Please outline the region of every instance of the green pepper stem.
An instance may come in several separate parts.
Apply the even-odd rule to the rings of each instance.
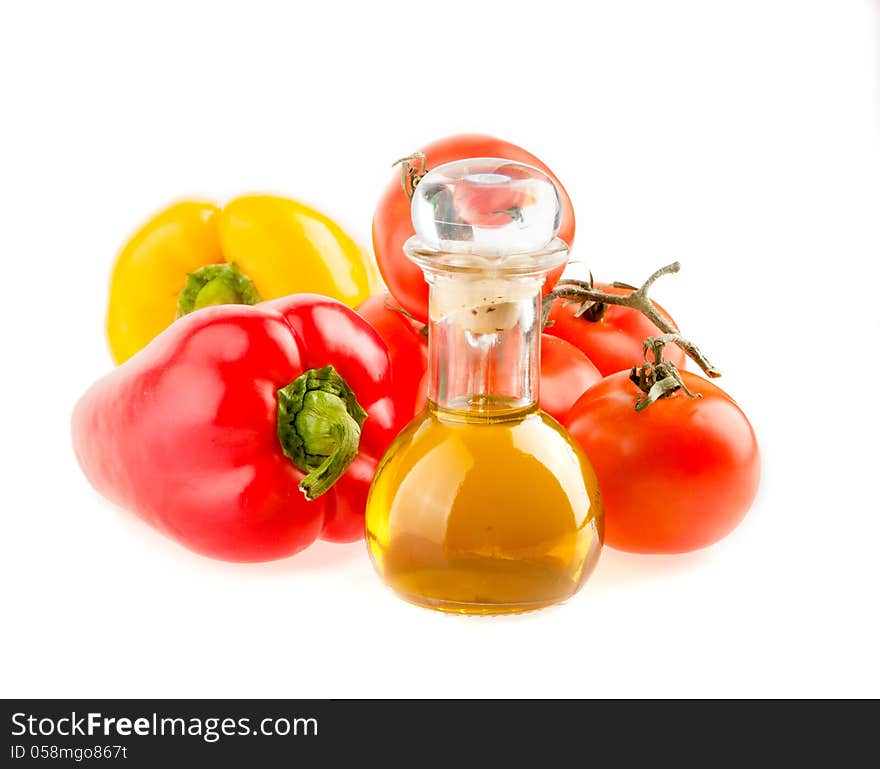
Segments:
[[[283,388],[278,390],[277,433],[284,454],[306,475],[298,485],[308,500],[313,500],[329,490],[357,456],[362,426],[368,415],[358,403],[352,390],[331,365],[320,369],[309,369]]]
[[[179,295],[176,314],[177,318],[204,307],[225,304],[238,304],[253,305],[262,300],[252,280],[231,263],[206,265],[187,275],[184,286]]]

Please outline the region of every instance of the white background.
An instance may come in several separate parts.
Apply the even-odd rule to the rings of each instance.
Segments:
[[[857,0],[700,2],[445,2],[439,3],[5,3],[0,14],[0,229],[3,361],[0,388],[2,451],[2,694],[6,696],[815,696],[880,695],[878,620],[880,329],[877,288],[880,247],[880,144],[878,140],[878,5]],[[390,162],[435,138],[466,129],[492,133],[530,148],[564,179],[578,214],[576,256],[602,278],[638,282],[659,265],[680,258],[684,270],[656,285],[655,293],[726,374],[721,383],[751,416],[763,449],[764,475],[758,499],[742,526],[720,545],[685,557],[635,557],[607,550],[585,590],[563,606],[515,618],[455,618],[412,607],[394,598],[374,576],[362,545],[317,545],[286,562],[241,566],[198,558],[98,497],[81,476],[69,445],[69,413],[78,395],[111,365],[103,335],[107,280],[114,255],[134,227],[169,200],[189,194],[225,198],[264,189],[311,201],[342,222],[367,247],[374,201],[391,173]]]

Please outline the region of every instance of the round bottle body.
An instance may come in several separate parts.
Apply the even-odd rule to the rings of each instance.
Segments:
[[[534,406],[524,409],[439,410],[432,402],[396,439],[378,467],[366,508],[366,535],[370,553],[379,575],[405,600],[434,609],[469,614],[513,613],[539,608],[567,599],[579,589],[597,562],[603,539],[602,505],[595,474],[586,456],[557,422]]]

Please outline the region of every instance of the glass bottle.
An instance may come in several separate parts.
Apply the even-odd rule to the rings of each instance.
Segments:
[[[413,197],[412,214],[416,235],[405,244],[406,255],[421,267],[430,286],[428,405],[397,437],[380,463],[371,488],[366,511],[366,536],[371,557],[380,577],[407,601],[439,610],[473,614],[522,612],[558,602],[575,594],[596,564],[603,541],[602,506],[595,475],[586,456],[561,426],[538,408],[542,286],[547,272],[566,262],[567,246],[557,238],[561,208],[555,184],[538,169],[504,160],[484,158],[453,162],[436,168],[421,179]]]

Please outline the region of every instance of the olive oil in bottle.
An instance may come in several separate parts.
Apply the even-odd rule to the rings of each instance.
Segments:
[[[503,160],[477,159],[446,164],[424,176],[413,197],[413,218],[417,234],[406,245],[407,254],[423,269],[430,286],[429,358],[429,401],[426,409],[395,440],[378,467],[367,504],[366,537],[373,562],[383,580],[407,601],[444,611],[479,614],[520,612],[556,603],[575,594],[595,566],[603,541],[602,506],[595,475],[587,458],[561,426],[537,407],[541,325],[540,296],[545,274],[565,261],[568,247],[555,237],[559,223],[559,198],[553,182],[537,169]]]

